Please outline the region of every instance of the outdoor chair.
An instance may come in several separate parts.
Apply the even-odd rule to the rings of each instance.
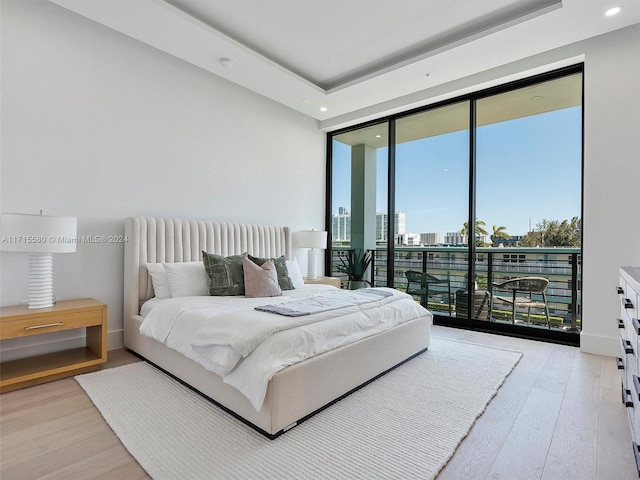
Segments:
[[[493,294],[491,297],[491,312],[493,311],[494,301],[498,300],[512,305],[512,324],[515,324],[516,314],[516,307],[526,307],[528,310],[527,321],[527,325],[530,324],[532,308],[544,308],[548,328],[551,329],[548,305],[546,295],[546,289],[549,283],[548,279],[541,277],[517,277],[501,283],[493,283]],[[496,292],[506,292],[511,295],[496,295]],[[533,297],[535,295],[541,297],[542,301]]]
[[[413,295],[420,296],[421,299],[420,304],[426,308],[428,304],[428,299],[430,295],[440,295],[446,292],[449,316],[452,315],[452,297],[450,278],[441,279],[427,273],[409,270],[404,272],[407,280],[407,286],[406,293]],[[432,286],[440,286],[433,288],[429,289]]]

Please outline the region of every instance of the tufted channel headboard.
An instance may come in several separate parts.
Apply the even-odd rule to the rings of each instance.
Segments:
[[[278,257],[284,255],[287,259],[291,259],[291,241],[289,228],[264,225],[238,224],[184,219],[173,219],[146,217],[130,217],[125,220],[125,234],[126,240],[124,258],[124,298],[123,311],[125,320],[138,314],[143,303],[153,297],[153,287],[146,267],[147,263],[163,262],[170,263],[202,260],[202,250],[224,256],[241,254],[246,252],[259,257]]]

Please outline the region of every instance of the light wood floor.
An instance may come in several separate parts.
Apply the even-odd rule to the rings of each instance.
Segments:
[[[637,479],[626,412],[620,401],[620,381],[613,358],[584,354],[576,348],[435,326],[433,335],[522,351],[524,356],[439,476],[437,480],[504,479],[585,480],[590,479],[613,480]],[[143,479],[149,477],[124,448],[74,379],[64,379],[0,395],[0,476],[1,480],[56,479]],[[105,369],[139,360],[127,351],[110,351]]]

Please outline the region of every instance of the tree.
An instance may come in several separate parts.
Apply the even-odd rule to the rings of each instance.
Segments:
[[[542,246],[540,239],[544,236],[539,232],[535,231],[531,231],[526,234],[519,242],[519,246],[526,247],[531,247]]]
[[[493,225],[492,230],[493,228],[493,233],[490,237],[492,244],[492,246],[496,247],[500,244],[499,240],[502,239],[506,240],[512,238],[506,231],[506,226],[499,226]]]
[[[574,216],[571,220],[550,220],[544,219],[536,225],[536,230],[528,233],[520,242],[521,246],[534,247],[538,246],[545,247],[581,247],[582,228],[581,219]]]
[[[488,235],[488,233],[483,227],[487,224],[481,220],[476,220],[475,225],[475,236],[476,246],[484,246],[484,243],[481,238],[483,236]],[[468,222],[464,222],[463,227],[461,231],[462,236],[469,235],[469,227]]]

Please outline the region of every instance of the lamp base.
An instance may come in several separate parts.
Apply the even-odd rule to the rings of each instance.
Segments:
[[[318,278],[317,267],[317,249],[311,248],[308,252],[307,279],[314,280]]]
[[[46,308],[53,306],[53,263],[51,254],[31,254],[29,257],[29,284],[28,307],[30,309]]]

